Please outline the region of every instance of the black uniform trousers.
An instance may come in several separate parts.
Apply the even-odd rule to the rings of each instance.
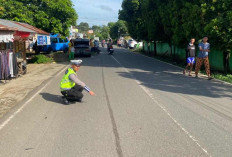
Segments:
[[[83,87],[79,85],[75,85],[74,87],[69,90],[61,91],[62,95],[64,95],[67,100],[72,101],[80,101],[83,97],[83,96],[82,92],[84,88]]]

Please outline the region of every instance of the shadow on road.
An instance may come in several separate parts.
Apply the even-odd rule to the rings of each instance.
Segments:
[[[215,80],[209,81],[203,78],[188,77],[182,74],[182,69],[178,68],[151,58],[144,57],[140,55],[135,54],[124,49],[115,49],[115,52],[113,56],[107,55],[106,49],[100,48],[104,53],[97,56],[84,61],[82,66],[88,66],[110,68],[122,68],[121,65],[130,71],[130,73],[119,70],[117,73],[119,76],[132,79],[136,78],[143,85],[147,87],[147,88],[176,93],[179,93],[189,95],[196,95],[209,97],[214,98],[227,97],[231,99],[232,97],[232,90],[231,85],[228,85]],[[121,66],[116,62],[120,62]],[[130,77],[132,73],[133,77]]]
[[[61,95],[55,95],[48,93],[40,93],[40,94],[44,99],[48,101],[53,102],[60,104],[64,104],[62,102]]]

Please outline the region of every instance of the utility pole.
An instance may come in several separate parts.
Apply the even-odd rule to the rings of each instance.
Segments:
[[[118,26],[118,40],[120,37],[120,28]]]

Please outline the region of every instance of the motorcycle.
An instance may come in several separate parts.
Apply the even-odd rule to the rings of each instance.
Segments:
[[[112,46],[108,48],[108,52],[110,56],[111,55],[114,53],[114,50]]]

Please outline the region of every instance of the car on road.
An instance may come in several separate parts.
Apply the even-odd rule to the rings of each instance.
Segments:
[[[138,42],[133,39],[129,39],[128,42],[128,46],[130,49],[134,49],[136,47],[137,43]]]
[[[75,51],[74,52],[74,56],[86,56],[91,57],[90,45],[89,42],[90,42],[89,39],[85,39],[77,38],[79,39],[75,39],[74,42],[74,47]]]

